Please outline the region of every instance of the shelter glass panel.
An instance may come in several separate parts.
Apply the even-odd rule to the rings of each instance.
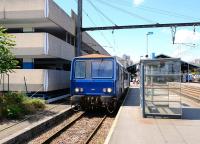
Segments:
[[[142,96],[144,101],[143,102],[143,108],[144,116],[149,115],[170,116],[181,116],[182,113],[181,106],[181,64],[180,59],[155,59],[153,60],[144,60],[141,62],[143,67],[143,79],[142,83],[144,88],[143,89],[143,94]]]

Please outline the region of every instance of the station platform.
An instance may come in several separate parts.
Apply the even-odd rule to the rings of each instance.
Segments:
[[[43,130],[49,126],[50,125],[54,124],[55,119],[58,118],[65,117],[65,115],[71,108],[71,106],[64,103],[57,103],[55,104],[47,104],[45,110],[37,113],[33,115],[29,115],[25,118],[21,120],[6,120],[0,121],[0,144],[3,143],[25,143],[25,142],[28,138],[33,136],[34,134],[39,132]]]
[[[200,83],[196,83],[188,82],[190,83],[186,82],[185,83],[181,83],[181,85],[184,85],[194,87],[200,88]]]
[[[151,118],[143,118],[140,106],[139,95],[139,88],[135,86],[131,86],[124,101],[123,105],[120,109],[110,131],[106,139],[105,144],[200,144],[200,117],[182,119],[173,119]]]

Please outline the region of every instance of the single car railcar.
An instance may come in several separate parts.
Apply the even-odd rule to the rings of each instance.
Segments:
[[[111,113],[113,112],[117,104],[117,103],[125,89],[128,88],[130,83],[129,78],[129,74],[126,70],[120,63],[117,59],[116,57],[102,55],[96,54],[91,54],[93,55],[89,55],[77,57],[72,61],[71,70],[71,74],[70,78],[71,82],[71,103],[77,107],[75,108],[89,109],[97,107],[105,107]]]

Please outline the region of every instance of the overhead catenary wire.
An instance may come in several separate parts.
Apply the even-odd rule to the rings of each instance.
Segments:
[[[99,32],[106,42],[107,42],[108,46],[112,48],[113,46],[112,45],[106,37],[102,31],[99,31]],[[95,22],[93,20],[87,13],[83,8],[83,12],[88,18],[94,26],[96,26]]]
[[[111,41],[110,43],[109,41],[106,37],[102,31],[99,31],[99,32],[108,45],[109,46],[103,46],[99,45],[99,46],[104,47],[113,48],[112,43],[111,45]],[[97,26],[93,20],[85,10],[83,7],[83,12],[88,18],[91,23],[95,26]],[[77,1],[79,0],[74,0],[76,3],[77,5]],[[92,44],[90,43],[85,43],[90,45]],[[95,44],[95,46],[96,46],[96,45]]]
[[[91,0],[87,0],[97,12],[98,12],[111,23],[114,25],[116,25],[112,20],[101,11],[98,7],[94,5],[94,2],[93,4]]]
[[[113,48],[113,47],[105,45],[96,44],[92,43],[85,43],[91,46],[96,46],[109,48]]]
[[[107,16],[98,8],[96,7],[98,6],[93,5],[95,4],[90,1],[92,0],[87,0],[97,12],[98,12],[105,18],[114,25],[117,26],[111,19]],[[113,42],[113,47],[114,45],[113,50],[115,52],[116,43],[114,35],[114,29],[112,32]]]
[[[158,23],[154,21],[144,17],[136,14],[132,12],[129,11],[117,6],[111,4],[106,1],[102,0],[98,0],[99,3],[100,1],[102,5],[103,4],[107,6],[122,12],[127,14],[135,18],[138,18],[150,23]]]
[[[192,48],[193,50],[198,48],[200,46],[198,44],[188,43],[174,43],[178,45],[177,49],[178,47],[180,50],[180,52],[179,53],[175,55],[175,57],[179,56],[182,57],[180,56],[186,53],[188,53],[188,50],[189,52]],[[186,47],[190,47],[189,48],[184,50],[185,51],[181,51],[181,47],[182,45]]]
[[[181,14],[176,12],[169,11],[162,9],[151,7],[147,6],[143,4],[142,5],[135,7],[134,8],[136,9],[143,10],[149,12],[151,12],[157,14],[168,16],[181,19],[189,20],[193,20],[197,21],[195,20],[199,21],[200,19],[200,18],[195,17]],[[123,3],[120,3],[120,1],[114,0],[109,0],[109,2],[112,2],[112,5],[115,4],[122,6],[125,6],[127,8],[133,8],[133,7],[131,3],[130,5],[130,1],[123,0]]]
[[[153,8],[148,6],[141,5],[143,6],[138,7],[138,9],[143,9],[143,10],[155,13],[164,15],[169,16],[176,17],[174,18],[179,18],[180,20],[180,18],[188,20],[188,19],[191,20],[196,20],[194,21],[198,20],[199,22],[200,18],[196,18],[194,17],[181,14],[174,12],[163,10],[157,8]]]
[[[114,47],[113,50],[115,53],[115,47],[117,50],[117,44],[115,38],[115,31],[114,30],[112,31],[113,43]]]

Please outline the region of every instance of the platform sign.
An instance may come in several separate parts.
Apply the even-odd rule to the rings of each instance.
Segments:
[[[150,116],[154,116],[181,117],[182,113],[181,102],[181,63],[180,59],[176,59],[169,58],[165,59],[150,59],[142,60],[141,63],[141,70],[140,74],[141,80],[141,87],[140,87],[142,107],[143,116],[145,117]]]

